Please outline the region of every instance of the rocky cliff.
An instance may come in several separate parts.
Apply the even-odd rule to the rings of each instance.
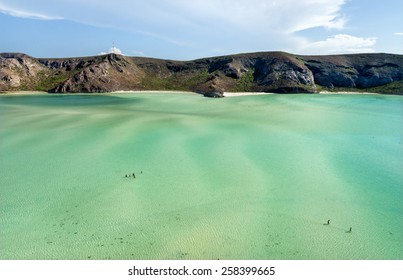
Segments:
[[[130,57],[112,54],[91,57],[54,59],[40,59],[17,53],[0,53],[0,91],[43,91],[59,93],[74,92],[105,92],[123,90],[184,90],[197,92],[212,97],[220,97],[224,91],[254,91],[286,93],[312,93],[321,90],[349,90],[353,91],[360,90],[388,93],[403,94],[403,55],[387,54],[362,54],[319,56],[302,56],[279,52],[265,52],[261,53],[242,54],[200,59],[191,61],[177,61],[138,57]]]

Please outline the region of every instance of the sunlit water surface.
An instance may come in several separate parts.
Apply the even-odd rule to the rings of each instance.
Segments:
[[[403,259],[403,98],[396,96],[366,95],[266,95],[211,99],[192,94],[132,93],[103,95],[0,95],[0,259]]]

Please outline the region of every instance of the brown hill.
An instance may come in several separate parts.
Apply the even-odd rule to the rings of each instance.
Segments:
[[[178,61],[126,56],[110,54],[91,57],[44,59],[17,53],[0,53],[0,91],[43,91],[61,93],[72,92],[106,92],[122,90],[184,90],[198,92],[207,96],[220,97],[224,91],[253,91],[287,93],[314,92],[321,90],[361,90],[388,93],[403,94],[403,55],[387,54],[360,54],[321,56],[302,56],[279,52],[263,52],[198,59],[190,61]]]

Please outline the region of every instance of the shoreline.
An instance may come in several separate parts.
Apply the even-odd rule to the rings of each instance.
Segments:
[[[61,93],[57,93],[42,91],[0,91],[0,95],[34,95],[38,94],[51,95],[76,95],[85,94],[92,95],[113,94],[127,94],[134,93],[132,94],[141,93],[155,93],[168,94],[172,93],[189,94],[198,94],[198,93],[190,91],[185,91],[165,90],[120,90],[122,91],[100,92],[75,92]]]
[[[380,94],[380,93],[364,92],[353,92],[355,91],[351,92],[345,91],[335,92],[325,91],[321,91],[317,93],[320,94],[353,94],[357,95],[355,94],[361,95],[376,94]]]
[[[105,92],[105,94],[121,94],[140,93],[154,93],[169,94],[173,93],[188,94],[197,94],[196,92],[188,91],[183,91],[177,90],[179,91],[171,90],[118,90],[120,91]],[[102,94],[101,92],[100,94]]]
[[[275,94],[277,93],[265,92],[224,92],[223,95],[225,97],[232,97],[243,96],[260,95],[268,95]]]
[[[0,95],[27,95],[44,94],[48,94],[48,92],[42,91],[0,91]]]
[[[44,91],[0,91],[0,95],[28,95],[51,94],[67,94],[71,95],[78,94],[98,94],[96,95],[103,94],[124,94],[149,93],[170,94],[174,93],[185,94],[192,94],[203,95],[196,92],[191,91],[161,90],[120,90],[122,91],[100,92],[93,92],[95,93],[90,92],[70,93],[51,93]],[[279,95],[279,93],[267,92],[223,92],[223,96],[226,97],[250,96],[259,95],[272,95],[274,94]],[[330,95],[332,94],[343,95],[351,94],[356,95],[360,95],[381,94],[379,93],[366,92],[344,91],[337,92],[325,91],[321,91],[314,93],[297,93],[300,94],[319,94]],[[292,93],[280,93],[285,95],[290,94],[294,94]]]
[[[262,95],[270,95],[274,94],[278,95],[285,94],[283,95],[292,94],[294,93],[281,93],[263,92],[225,92],[223,93],[224,97],[232,97],[243,96]],[[323,91],[319,91],[321,92],[309,93],[297,93],[300,94],[324,94],[333,95],[331,94],[338,95],[345,95],[349,94],[354,95],[372,95],[370,94],[376,95],[381,93],[362,92],[358,92],[350,91],[352,92],[345,91],[335,92]]]

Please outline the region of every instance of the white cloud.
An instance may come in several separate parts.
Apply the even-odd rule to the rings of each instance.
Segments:
[[[141,51],[136,50],[132,50],[132,52],[130,52],[134,55],[139,56],[145,56],[145,53]]]
[[[68,20],[111,29],[118,29],[127,31],[147,38],[163,47],[161,42],[182,49],[191,49],[214,54],[214,50],[221,49],[223,53],[232,52],[241,52],[263,50],[284,50],[295,52],[301,49],[290,43],[301,40],[305,42],[303,51],[312,51],[316,50],[326,53],[360,50],[370,51],[376,40],[372,38],[365,39],[342,34],[317,42],[310,42],[298,36],[297,32],[313,28],[322,28],[336,30],[343,30],[347,22],[341,11],[342,7],[348,0],[193,0],[119,0],[109,1],[87,0],[35,0],[1,0],[0,10],[14,16],[27,16],[50,19],[62,17]],[[108,52],[119,52],[120,50],[111,50]],[[144,45],[135,47],[147,47]]]
[[[276,1],[272,0],[194,0],[192,1],[184,0],[163,1],[170,2],[176,16],[185,21],[202,26],[214,27],[219,29],[223,26],[228,26],[230,30],[234,30],[246,32],[264,32],[262,35],[273,32],[280,33],[291,33],[313,28],[320,27],[342,29],[346,22],[345,18],[340,14],[341,9],[347,0],[280,0]],[[209,31],[214,32],[211,28]]]
[[[123,55],[123,53],[120,49],[116,47],[112,47],[111,49],[110,47],[109,53],[117,54],[122,55]]]
[[[339,34],[332,36],[323,41],[311,42],[307,42],[300,48],[300,52],[306,54],[325,54],[348,53],[364,53],[373,52],[375,51],[371,48],[375,45],[377,38],[374,37],[366,38],[357,37],[345,34]]]
[[[118,48],[113,46],[113,47],[110,48],[108,52],[101,52],[100,55],[111,54],[113,54],[124,55],[122,51]]]
[[[28,11],[17,9],[10,8],[5,5],[1,3],[0,4],[0,13],[6,14],[15,17],[27,18],[43,20],[60,20],[64,18],[57,16],[51,16],[44,14]]]
[[[220,0],[150,0],[146,1],[138,0],[116,0],[112,1],[80,0],[39,0],[35,1],[27,0],[20,0],[18,5],[14,0],[3,0],[0,9],[14,16],[29,16],[41,18],[60,18],[59,14],[70,20],[102,26],[108,26],[144,32],[157,33],[161,36],[166,36],[167,33],[178,35],[177,29],[199,28],[212,31],[213,27],[218,28],[223,24],[232,28],[251,31],[256,30],[274,30],[278,32],[294,32],[316,27],[337,28],[343,28],[345,22],[344,18],[340,15],[340,11],[346,0]]]
[[[401,36],[403,36],[403,32],[398,32],[394,33],[394,35]]]

